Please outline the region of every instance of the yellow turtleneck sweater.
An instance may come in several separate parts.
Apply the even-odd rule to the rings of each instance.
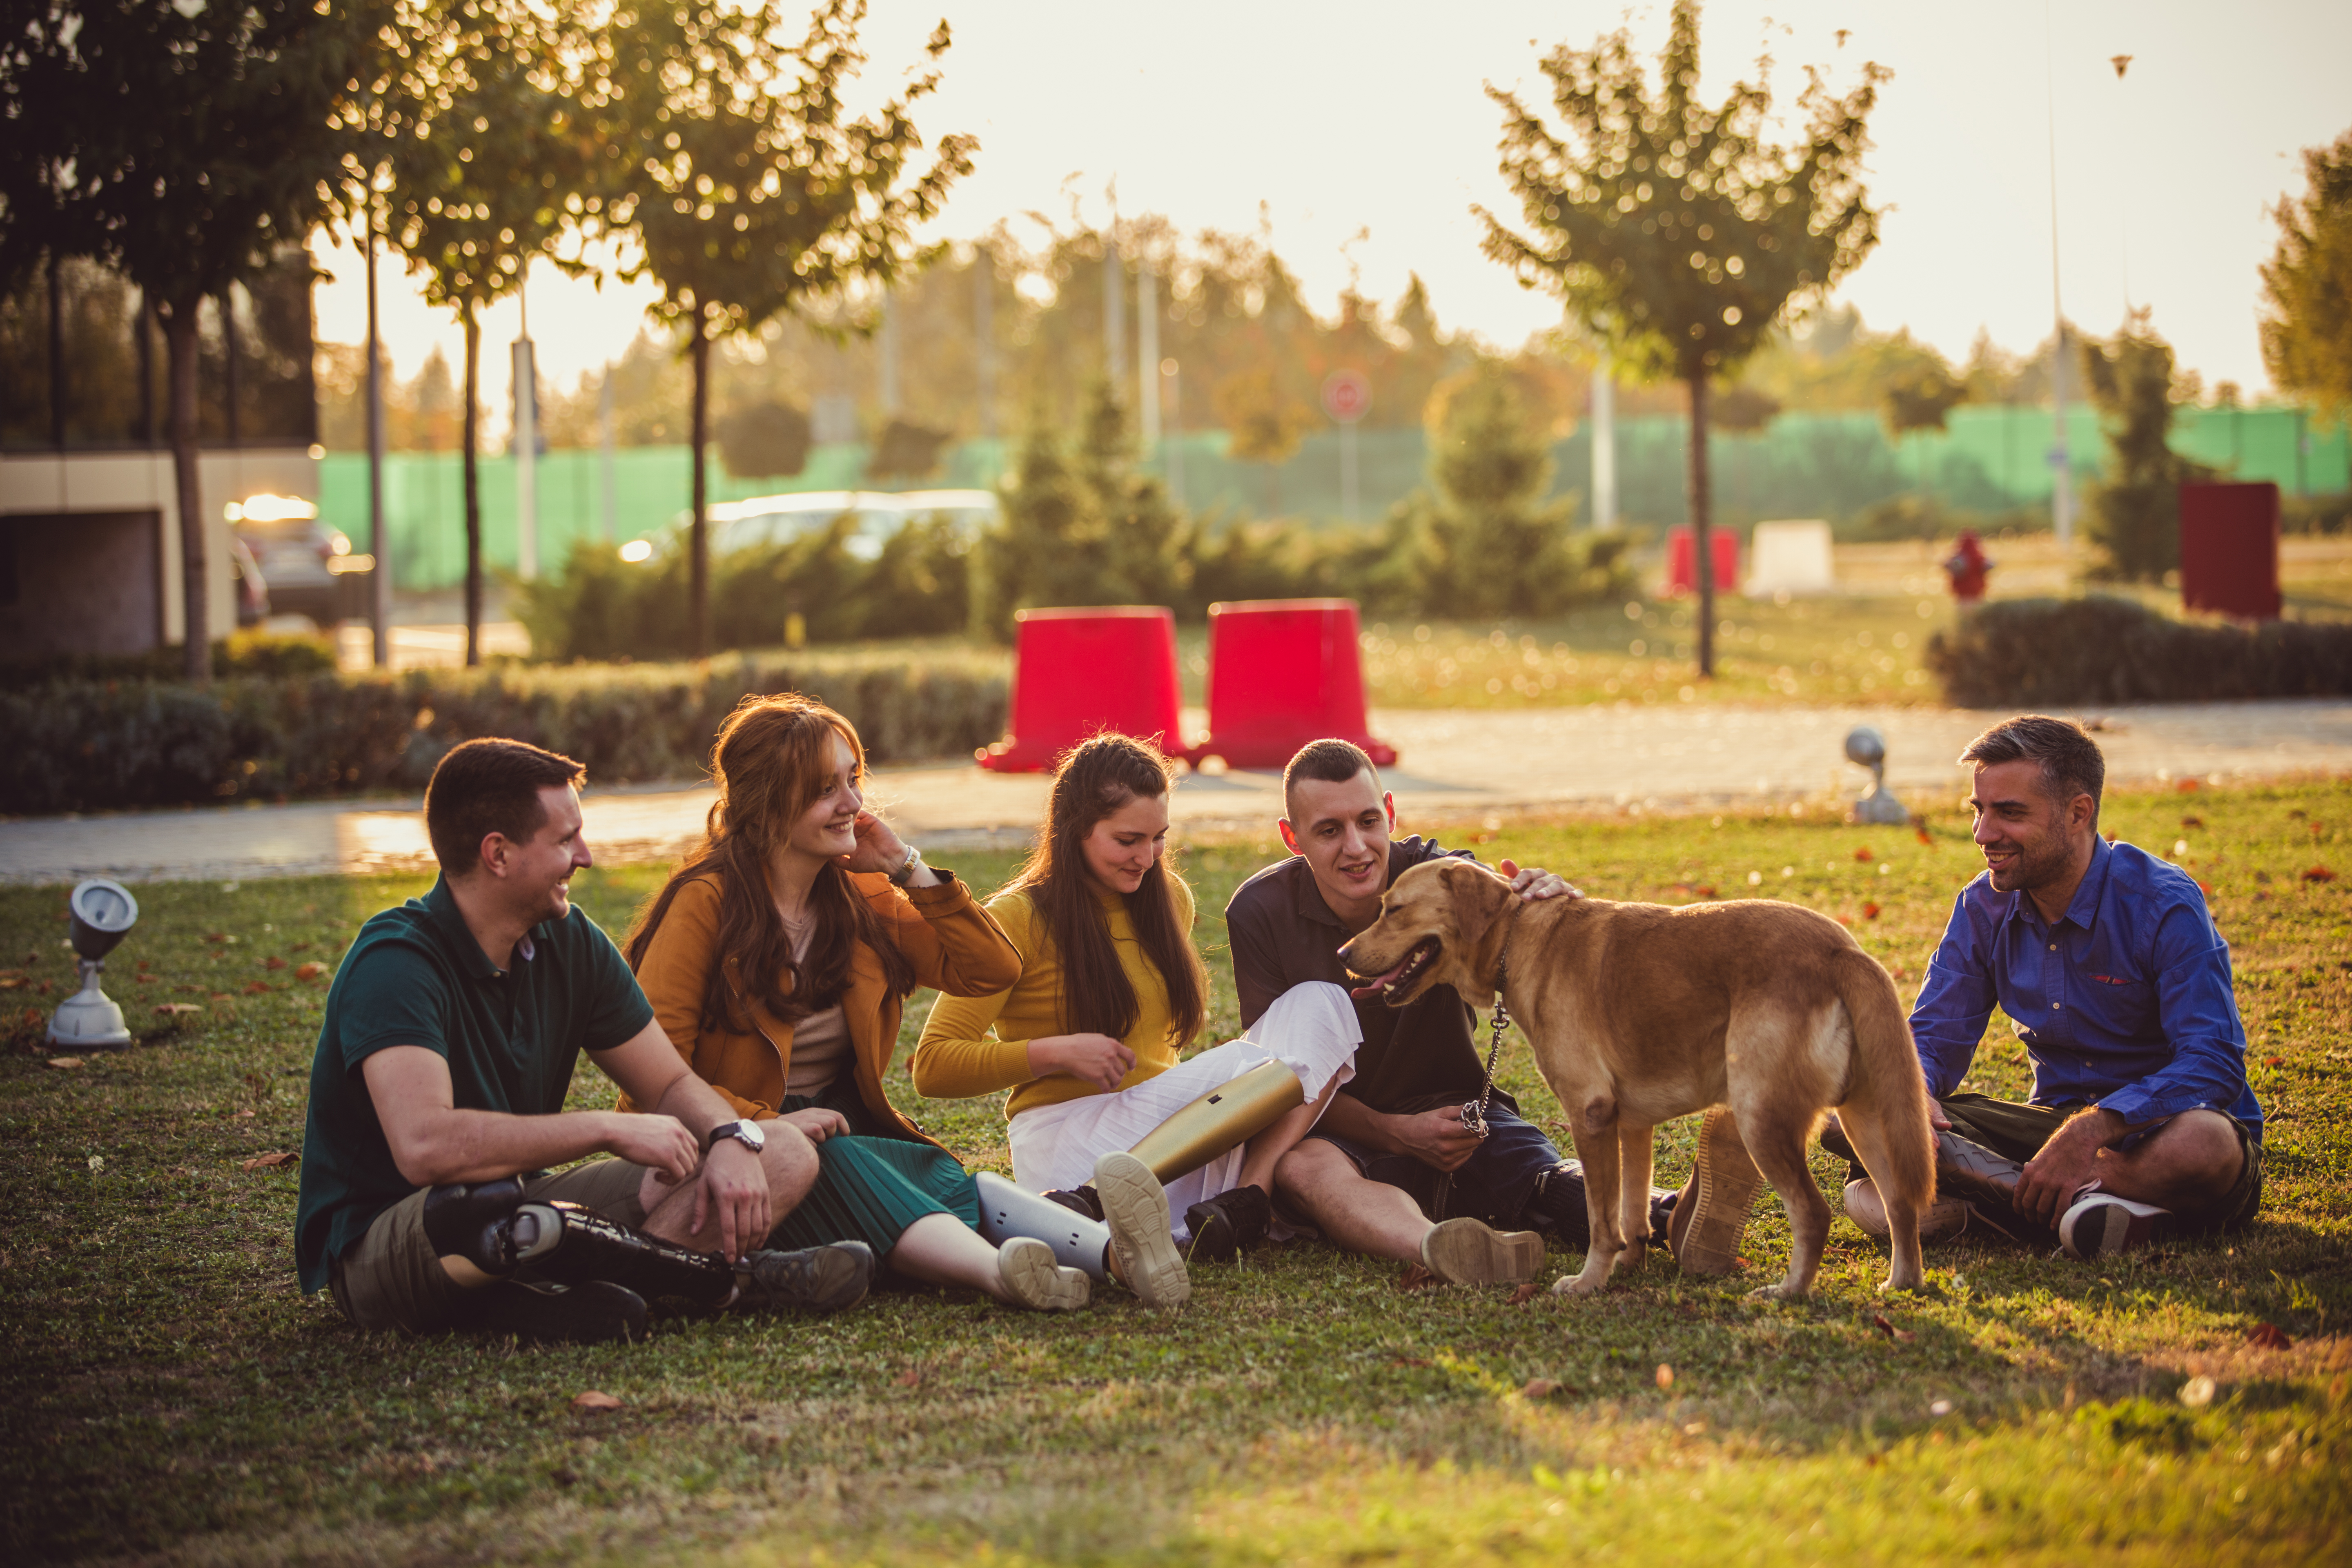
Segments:
[[[1061,966],[1044,922],[1025,891],[1002,893],[986,907],[1022,958],[1022,977],[1008,990],[982,997],[940,996],[910,1060],[914,1088],[926,1098],[961,1099],[1010,1089],[1006,1116],[1103,1091],[1065,1073],[1032,1078],[1026,1050],[1031,1040],[1069,1032],[1061,1022]],[[1180,1042],[1171,1037],[1168,992],[1158,968],[1143,952],[1123,900],[1107,896],[1101,900],[1121,966],[1134,987],[1139,1007],[1136,1024],[1121,1037],[1137,1059],[1118,1087],[1122,1089],[1157,1076],[1177,1063]],[[1191,931],[1194,901],[1186,883],[1171,875],[1181,930]]]

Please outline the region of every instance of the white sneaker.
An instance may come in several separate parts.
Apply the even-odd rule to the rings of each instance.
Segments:
[[[1091,1281],[1082,1270],[1058,1265],[1052,1246],[1037,1238],[1012,1237],[999,1247],[997,1270],[1000,1282],[1016,1303],[1034,1310],[1073,1310],[1088,1305]]]
[[[2169,1211],[2100,1191],[2086,1192],[2062,1215],[2058,1227],[2061,1245],[2067,1257],[2087,1262],[2165,1238],[2173,1231],[2175,1215]]]
[[[1111,1235],[1111,1247],[1124,1280],[1143,1304],[1157,1309],[1174,1308],[1189,1300],[1190,1284],[1186,1268],[1173,1240],[1171,1211],[1163,1186],[1141,1159],[1123,1151],[1100,1155],[1095,1166],[1093,1183]]]
[[[1865,1234],[1880,1241],[1891,1240],[1891,1226],[1885,1215],[1883,1201],[1871,1179],[1865,1178],[1848,1183],[1843,1192],[1844,1212]],[[1965,1201],[1955,1198],[1940,1198],[1919,1215],[1918,1237],[1923,1245],[1958,1235],[1969,1226],[1972,1212]]]

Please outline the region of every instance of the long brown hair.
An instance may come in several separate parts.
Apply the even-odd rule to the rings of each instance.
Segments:
[[[681,888],[698,878],[717,872],[721,897],[715,960],[710,965],[701,1008],[706,1018],[749,1026],[747,1012],[728,985],[723,958],[735,956],[747,991],[788,1023],[835,1005],[846,987],[855,950],[861,943],[875,950],[891,993],[904,997],[916,987],[913,967],[839,866],[823,866],[810,892],[809,910],[818,920],[804,961],[793,959],[791,939],[768,889],[768,857],[819,796],[829,775],[829,739],[838,734],[864,774],[864,752],[854,726],[839,713],[802,695],[746,696],[719,730],[712,755],[718,799],[709,813],[705,836],[640,914],[625,948],[632,970],[641,970],[653,939]]]
[[[1105,915],[1087,878],[1082,843],[1100,821],[1139,796],[1162,797],[1171,787],[1171,764],[1155,745],[1108,731],[1086,740],[1060,759],[1036,847],[1007,887],[1025,892],[1042,918],[1060,960],[1064,984],[1060,1019],[1066,1031],[1123,1037],[1135,1026],[1140,1009],[1134,986],[1121,966]],[[1197,1036],[1205,1022],[1206,979],[1190,934],[1180,920],[1173,885],[1181,879],[1164,853],[1124,900],[1143,952],[1159,972],[1168,994],[1171,1025],[1181,1045]]]

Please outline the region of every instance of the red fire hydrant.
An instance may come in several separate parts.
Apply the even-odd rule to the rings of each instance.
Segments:
[[[1948,576],[1952,595],[1962,606],[1972,606],[1981,602],[1985,595],[1989,574],[1995,563],[1984,552],[1974,531],[1964,530],[1959,534],[1954,553],[1940,564]]]

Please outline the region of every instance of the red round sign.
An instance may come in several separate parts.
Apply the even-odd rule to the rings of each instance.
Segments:
[[[1333,420],[1344,424],[1354,424],[1369,411],[1371,391],[1368,379],[1361,373],[1349,369],[1340,369],[1330,373],[1322,384],[1321,401],[1324,410]]]

